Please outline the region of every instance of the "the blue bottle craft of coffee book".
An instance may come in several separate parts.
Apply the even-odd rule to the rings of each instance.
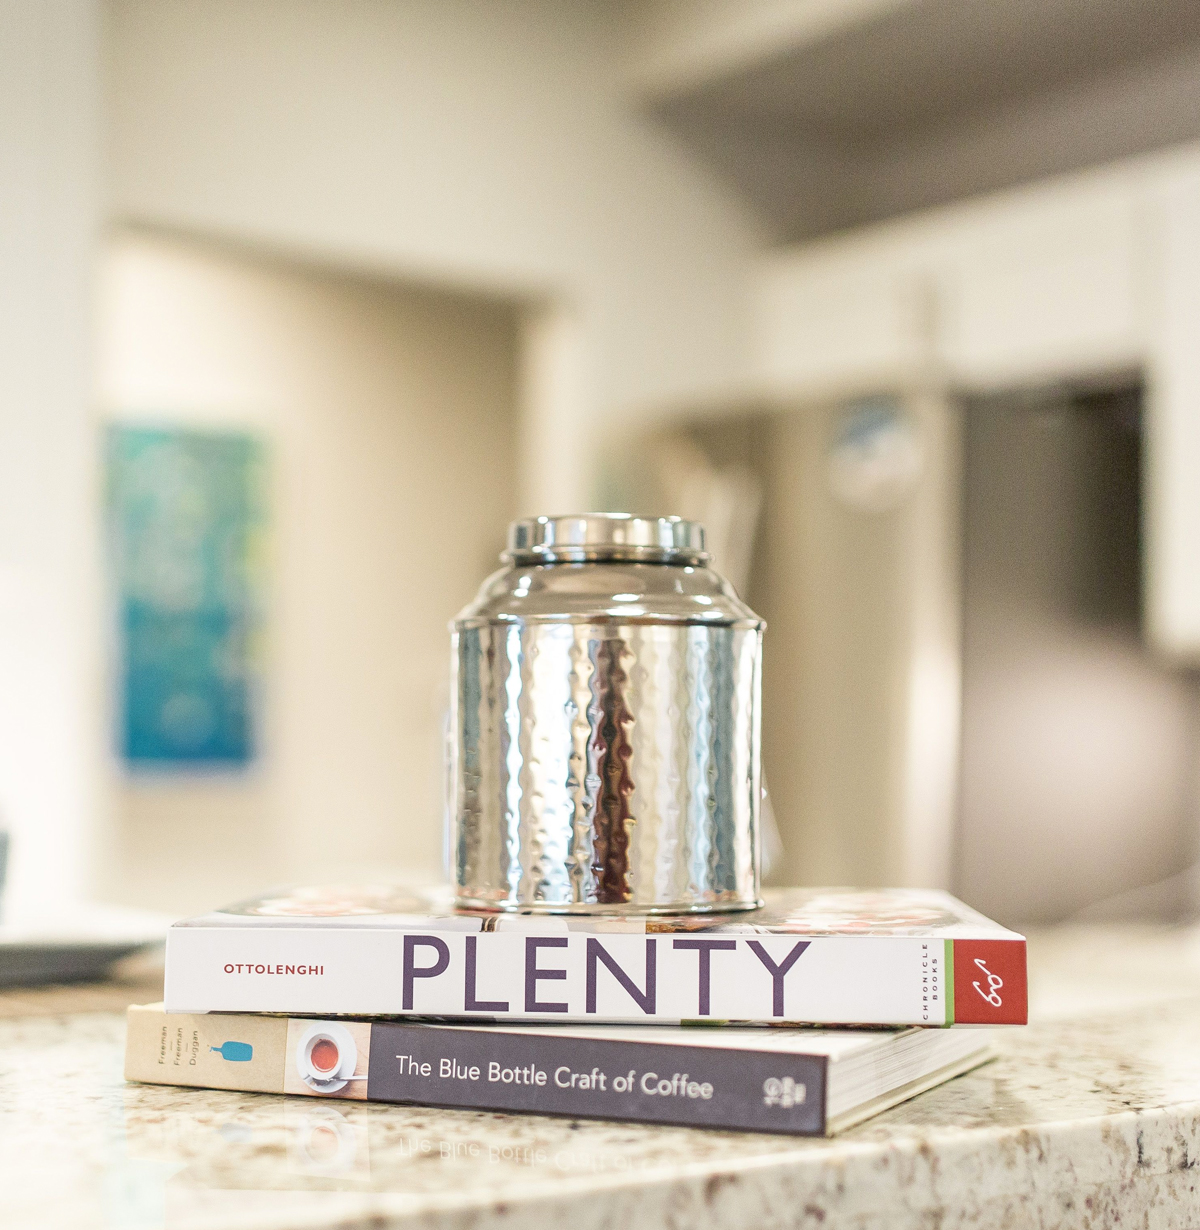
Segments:
[[[129,1081],[493,1111],[511,1111],[805,1135],[828,1135],[980,1065],[990,1056],[989,1030],[730,1028],[692,1026],[456,1025],[412,1021],[292,1018],[282,1016],[166,1013],[161,1005],[129,1008],[125,1074]]]

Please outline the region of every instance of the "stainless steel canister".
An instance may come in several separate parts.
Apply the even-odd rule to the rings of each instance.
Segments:
[[[708,564],[702,526],[675,518],[643,518],[620,514],[592,514],[519,520],[511,526],[503,564],[454,622],[449,808],[458,903],[468,907],[541,912],[701,912],[753,908],[760,898],[760,700],[762,622]]]

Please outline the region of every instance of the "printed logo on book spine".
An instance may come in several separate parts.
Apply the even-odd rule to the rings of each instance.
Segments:
[[[784,1110],[805,1104],[807,1091],[804,1083],[797,1082],[791,1077],[770,1077],[763,1082],[763,1103],[768,1106],[779,1106]]]
[[[954,1019],[956,1023],[995,1024],[1024,1024],[1027,1018],[1026,961],[1024,941],[984,940],[954,940]]]
[[[983,959],[978,957],[974,959],[974,964],[981,970],[987,981],[986,991],[979,981],[973,981],[972,985],[976,991],[985,1001],[998,1009],[1003,1006],[1003,1000],[999,992],[1004,986],[1003,979],[989,971]]]
[[[325,973],[323,965],[309,964],[225,963],[223,967],[224,974],[243,974],[301,976],[321,976]]]

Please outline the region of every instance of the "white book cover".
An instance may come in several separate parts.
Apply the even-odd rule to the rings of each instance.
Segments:
[[[248,1012],[330,1016],[429,1016],[491,1020],[674,1023],[689,1021],[884,1025],[1021,1024],[1026,1018],[1025,940],[942,892],[921,890],[769,889],[762,909],[743,912],[644,917],[498,914],[454,910],[448,894],[363,885],[288,889],[176,924],[168,932],[165,997],[168,1012]]]

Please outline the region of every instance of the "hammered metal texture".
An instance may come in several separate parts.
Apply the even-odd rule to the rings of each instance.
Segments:
[[[450,798],[453,859],[460,903],[484,908],[559,911],[684,911],[752,908],[758,901],[760,852],[758,848],[761,626],[638,622],[533,622],[509,619],[484,622],[465,620],[455,626]]]

